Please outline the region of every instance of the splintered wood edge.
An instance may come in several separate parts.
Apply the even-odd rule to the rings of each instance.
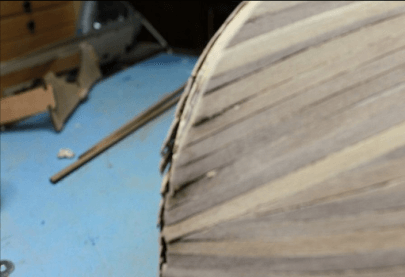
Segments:
[[[240,28],[260,2],[252,2],[247,6],[248,2],[244,1],[238,5],[217,31],[211,39],[200,56],[194,68],[178,105],[175,116],[176,119],[172,125],[161,149],[162,153],[166,151],[173,153],[168,161],[162,161],[165,167],[173,162],[174,153],[178,151],[183,144],[185,131],[190,127],[191,118],[193,109],[202,95],[201,85],[210,78],[216,65],[219,61],[218,57],[223,49],[225,48],[236,32]],[[164,207],[166,195],[170,192],[170,174],[171,169],[165,174],[162,185],[162,200],[158,217],[158,223],[163,231],[164,225],[163,219],[164,213]],[[161,258],[159,263],[160,277],[166,266],[166,246],[161,244],[166,244],[166,239],[162,231],[159,241],[161,252]],[[170,144],[171,140],[175,143]],[[162,172],[166,169],[163,167]]]

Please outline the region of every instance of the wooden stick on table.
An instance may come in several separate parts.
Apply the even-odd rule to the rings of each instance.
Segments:
[[[72,172],[103,152],[107,149],[127,136],[141,127],[167,110],[173,106],[177,103],[180,97],[180,92],[184,89],[185,84],[178,89],[164,97],[164,98],[141,114],[137,116],[110,135],[95,145],[79,157],[77,161],[72,164],[54,175],[49,180],[54,184],[71,173]]]

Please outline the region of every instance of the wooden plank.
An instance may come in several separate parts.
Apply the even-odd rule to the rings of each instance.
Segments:
[[[405,251],[401,249],[389,251],[378,251],[370,253],[359,253],[347,255],[316,257],[297,257],[293,258],[287,257],[259,258],[235,257],[224,257],[197,255],[167,255],[167,264],[175,268],[189,269],[194,271],[201,270],[216,270],[227,273],[243,273],[242,276],[248,276],[253,273],[256,276],[273,276],[273,274],[286,274],[283,276],[290,276],[287,274],[298,274],[295,276],[302,276],[299,274],[315,274],[315,276],[327,276],[339,273],[341,277],[343,274],[352,274],[356,277],[356,273],[367,273],[374,271],[381,274],[387,271],[404,272],[403,261],[405,258]],[[385,276],[384,274],[380,275],[373,276]]]
[[[1,19],[11,16],[13,16],[21,14],[26,13],[25,3],[28,2],[32,12],[34,12],[42,10],[56,6],[65,4],[73,1],[0,1],[0,15]]]
[[[8,42],[1,42],[1,49],[0,58],[2,62],[33,52],[44,46],[48,44],[57,42],[64,39],[74,36],[75,32],[75,25],[72,23],[71,25],[67,25],[62,28],[37,35],[38,36],[24,38]]]
[[[305,118],[307,122],[312,123],[314,117],[322,118],[338,111],[346,106],[349,106],[378,92],[405,81],[403,71],[405,67],[401,65],[391,72],[389,68],[402,62],[401,57],[405,57],[405,51],[402,50],[384,58],[363,66],[358,69],[339,76],[311,89],[306,90],[288,101],[266,110],[262,110],[253,117],[246,118],[242,121],[216,132],[209,133],[214,135],[196,144],[189,145],[181,158],[176,159],[176,170],[184,165],[191,166],[204,173],[203,161],[209,159],[211,154],[213,162],[205,164],[212,165],[210,170],[214,168],[217,163],[226,158],[223,165],[239,155],[244,155],[243,149],[252,146],[244,145],[246,140],[257,147],[264,147],[269,141],[260,139],[276,127],[278,123],[283,123],[285,129],[286,120],[298,115],[299,125],[292,125],[294,129],[302,125]],[[243,112],[244,107],[242,104],[240,109],[230,114],[228,118],[231,123],[234,117],[238,118],[237,114]],[[315,105],[314,109],[307,113],[308,117],[300,112],[306,107]],[[260,97],[256,102],[261,109],[263,103],[270,98]],[[179,174],[183,179],[188,178],[187,173],[181,170]],[[258,105],[247,107],[246,111],[255,111]],[[175,175],[172,180],[174,186],[178,182]],[[250,128],[251,132],[240,132],[245,128]],[[195,136],[196,132],[191,129],[190,134]],[[194,164],[194,159],[199,164]],[[324,98],[324,102],[319,102]]]
[[[224,169],[215,169],[216,174],[215,178],[211,179],[206,177],[183,188],[171,198],[167,201],[168,205],[166,213],[166,221],[177,220],[184,218],[196,212],[212,206],[256,187],[299,168],[303,163],[304,159],[301,157],[307,157],[309,161],[313,162],[322,157],[329,151],[342,147],[345,134],[332,133],[317,144],[308,145],[304,148],[299,149],[293,152],[294,149],[286,153],[291,147],[295,148],[294,144],[274,144],[274,150],[264,148],[262,151],[269,154],[267,161],[262,158],[262,164],[267,162],[267,166],[262,166],[254,165],[251,167],[246,166],[246,161],[252,160],[252,157],[259,155],[260,151],[255,151],[246,155],[246,160],[242,159],[232,164]],[[307,189],[308,193],[295,196],[296,201],[308,201],[312,198],[323,193],[331,193],[336,192],[336,181],[325,190],[322,186],[311,189]],[[360,134],[366,137],[370,134],[370,130],[363,134],[364,130],[361,128],[348,136],[352,139]],[[339,141],[334,144],[331,150],[329,140],[334,137],[339,137]],[[307,133],[313,133],[313,137],[320,136],[310,128]],[[340,184],[337,188],[346,189],[350,189],[350,187]],[[243,177],[238,176],[235,172],[244,171],[245,173]],[[371,131],[376,122],[371,121],[369,127]],[[303,136],[303,142],[311,139]],[[357,185],[352,182],[349,182],[353,188]],[[393,174],[392,170],[386,170],[388,175],[388,173]],[[374,174],[368,173],[371,176],[378,180]],[[282,203],[288,205],[289,199]],[[380,170],[375,170],[383,176],[386,174],[381,174]],[[279,206],[281,202],[274,205]],[[182,205],[177,209],[178,204]],[[301,142],[298,138],[296,142]],[[363,184],[360,181],[358,185]]]
[[[295,54],[310,47],[320,44],[333,38],[341,36],[367,25],[371,25],[401,14],[405,13],[405,3],[396,4],[392,2],[388,5],[384,5],[388,2],[359,2],[320,14],[265,34],[239,44],[227,50],[222,56],[221,66],[216,67],[214,76],[205,90],[208,92],[214,90],[227,83],[232,82],[277,62],[284,58]],[[295,34],[302,34],[300,37]],[[361,13],[356,9],[361,9]],[[245,51],[249,55],[244,55]]]
[[[200,213],[195,216],[173,225],[166,225],[163,232],[167,240],[171,241],[191,232],[212,226],[224,221],[233,219],[241,215],[253,212],[259,206],[303,190],[311,186],[327,179],[336,174],[360,165],[368,160],[373,159],[402,146],[405,145],[405,122],[386,131],[332,154],[312,165],[303,168],[293,173],[233,199],[221,205],[212,208]]]
[[[390,226],[400,226],[404,224],[402,216],[404,212],[401,198],[404,193],[403,188],[404,173],[401,173],[401,168],[404,164],[404,158],[398,160],[394,160],[372,168],[377,169],[376,173],[370,170],[353,170],[351,174],[344,173],[337,177],[322,183],[303,193],[299,193],[287,199],[287,203],[279,203],[272,205],[271,210],[266,206],[267,212],[262,214],[258,213],[253,216],[244,217],[228,222],[222,223],[208,230],[186,236],[180,241],[219,241],[231,238],[236,240],[259,239],[264,241],[297,236],[312,236],[344,233],[367,229],[372,230]],[[340,187],[335,184],[345,184]]]
[[[289,2],[286,1],[285,4],[278,3],[274,4],[269,1],[263,4],[263,10],[267,10],[265,8],[267,5],[271,9],[258,16],[252,16],[230,42],[227,47],[232,47],[245,41],[266,33],[270,32],[283,27],[326,11],[331,10],[353,3],[353,1],[316,1],[299,3]],[[285,9],[278,10],[281,5]],[[277,13],[274,12],[276,9]]]
[[[269,96],[267,92],[261,94],[254,98],[227,110],[219,116],[200,125],[190,130],[190,140],[192,140],[187,146],[190,152],[194,152],[193,147],[196,151],[197,144],[201,143],[205,140],[209,140],[210,135],[220,136],[222,132],[226,132],[240,124],[244,121],[254,121],[254,117],[258,119],[266,115],[268,118],[268,124],[264,122],[263,129],[267,125],[286,120],[299,114],[307,107],[317,107],[316,110],[326,116],[328,113],[337,112],[341,109],[365,97],[372,95],[372,91],[376,92],[376,87],[367,92],[367,87],[378,85],[378,87],[391,85],[388,81],[392,81],[394,85],[403,81],[403,76],[399,75],[404,66],[400,66],[392,71],[391,66],[397,66],[401,60],[395,58],[405,54],[404,50],[400,53],[396,53],[385,58],[364,66],[352,71],[342,74],[338,77],[327,81],[318,86],[309,89],[305,89],[277,105],[272,105],[266,106]],[[224,141],[224,143],[219,143],[214,145],[211,150],[207,149],[198,155],[205,156],[210,153],[215,153],[215,149],[221,149],[221,146],[230,141]],[[189,164],[193,162],[185,154],[182,160],[179,159],[179,164]],[[252,134],[242,134],[234,139],[233,144],[243,137],[247,139]],[[353,91],[359,91],[358,95],[349,94]],[[318,104],[329,109],[319,109]],[[390,78],[384,83],[385,77]],[[380,81],[372,80],[373,77]],[[258,111],[255,115],[252,111]]]
[[[260,3],[260,4],[252,13],[247,21],[247,22],[255,20],[257,18],[265,16],[274,15],[284,10],[309,2],[307,1],[264,1]]]
[[[324,80],[322,80],[320,85],[314,86],[315,82],[319,81],[319,71],[315,71],[314,74],[307,74],[303,76],[299,79],[284,83],[276,87],[271,87],[262,91],[248,100],[236,105],[232,104],[228,107],[224,107],[219,116],[210,116],[201,124],[190,130],[190,134],[187,144],[188,151],[183,156],[179,164],[184,164],[191,161],[191,155],[195,158],[206,154],[210,151],[221,148],[221,146],[229,142],[229,139],[222,142],[218,140],[213,145],[210,150],[207,147],[204,153],[198,150],[205,147],[197,144],[213,143],[208,138],[215,135],[215,137],[224,136],[221,132],[228,132],[238,124],[249,121],[259,128],[259,118],[263,118],[264,124],[270,124],[269,118],[274,118],[274,120],[285,120],[292,116],[309,105],[313,105],[322,99],[327,99],[340,92],[343,96],[348,94],[343,90],[351,90],[350,86],[356,86],[356,83],[367,82],[368,79],[379,75],[393,67],[400,65],[405,54],[404,50],[389,54],[381,59],[367,63],[351,70],[339,70],[339,66],[329,68],[331,72],[327,72],[328,68],[322,68],[326,75],[337,77]],[[205,108],[214,103],[214,97],[203,99],[204,106],[197,114],[204,114],[211,108]],[[386,84],[389,85],[389,81],[399,82],[402,81],[402,77],[398,75],[396,81],[392,79],[387,80]],[[343,98],[344,101],[338,101],[338,105],[344,105],[348,102]],[[204,116],[200,115],[196,120],[199,123]],[[305,80],[306,84],[300,85],[300,80]],[[239,133],[239,137],[249,135],[244,133]],[[383,82],[378,84],[383,86],[384,80],[380,80]],[[363,92],[362,95],[367,95],[367,92]],[[233,103],[231,99],[229,102]]]
[[[1,97],[3,97],[3,92],[6,88],[25,82],[35,79],[42,78],[46,73],[50,71],[58,73],[59,72],[75,68],[80,65],[80,54],[78,49],[77,53],[66,57],[47,62],[41,65],[29,68],[22,69],[21,71],[11,73],[4,76],[0,76],[0,85]]]
[[[175,191],[166,202],[165,222],[168,224],[177,222],[192,215],[231,199],[258,187],[297,170],[307,163],[314,163],[323,159],[329,154],[368,137],[405,120],[405,115],[396,103],[403,101],[398,99],[405,97],[403,89],[396,100],[392,99],[384,104],[380,101],[374,101],[374,107],[380,109],[375,115],[364,113],[372,106],[365,106],[352,112],[346,112],[345,117],[337,117],[332,121],[327,120],[319,125],[317,124],[298,130],[287,139],[283,137],[264,147],[260,147],[245,155],[240,155],[239,159],[223,168],[215,169],[216,175],[213,179],[205,174],[199,179],[184,183],[173,184],[171,179],[171,191]],[[287,135],[289,129],[280,129],[281,132],[286,131]],[[245,172],[238,176],[237,172]],[[259,155],[264,152],[268,155]],[[172,175],[177,172],[173,170]],[[400,117],[399,112],[403,113]]]
[[[365,25],[365,21],[368,22],[377,15],[381,21],[381,14],[386,15],[382,18],[390,17],[385,14],[390,14],[390,16],[404,12],[405,3],[399,2],[359,2],[357,3],[348,5],[324,12],[273,31],[239,44],[226,51],[223,59],[229,61],[226,63],[220,63],[216,70],[216,74],[220,74],[237,67],[257,60],[269,55],[269,53],[276,53],[277,51],[287,49],[293,45],[308,41],[312,38],[326,35],[330,38],[358,28]],[[327,40],[323,38],[316,41],[317,43]],[[318,22],[322,22],[321,27]],[[232,55],[233,59],[229,59]],[[375,22],[375,19],[370,22]]]
[[[169,245],[168,250],[168,254],[219,256],[236,257],[292,257],[313,256],[317,257],[321,256],[344,255],[355,253],[392,250],[398,248],[405,248],[404,226],[395,228],[386,228],[383,230],[378,230],[326,236],[306,237],[308,236],[294,237],[283,239],[279,238],[273,241],[253,240],[240,240],[236,241],[232,240],[211,242],[206,241],[202,242],[180,242]],[[379,242],[378,245],[374,244],[375,240]]]
[[[164,178],[158,222],[161,228],[161,276],[382,276],[401,276],[405,273],[404,260],[405,250],[404,221],[405,111],[400,103],[405,102],[405,34],[402,27],[405,23],[405,3],[377,2],[336,3],[332,2],[247,2],[230,20],[221,32],[224,37],[211,45],[198,67],[194,70],[190,84],[186,90],[187,98],[162,152],[164,163],[171,163]]]
[[[280,86],[285,86],[292,82],[299,83],[303,86],[300,82],[300,78],[317,78],[328,79],[339,73],[340,70],[347,70],[355,67],[368,60],[377,58],[379,56],[402,47],[404,43],[401,38],[403,31],[400,27],[405,21],[405,16],[401,16],[384,22],[369,28],[364,28],[352,33],[310,49],[271,66],[257,73],[230,84],[204,97],[204,101],[212,100],[204,106],[197,122],[203,119],[203,117],[211,117],[219,112],[228,106],[232,106],[264,91],[269,91],[275,89],[281,89]],[[326,70],[330,74],[326,77],[319,73]],[[280,92],[281,95],[273,95],[278,100],[286,93]],[[337,61],[341,67],[334,69],[334,61]],[[371,46],[368,51],[373,51],[373,53],[363,53]],[[392,36],[385,31],[390,28]],[[311,59],[311,63],[307,63],[308,59]],[[379,48],[375,47],[378,43]],[[359,41],[359,37],[363,38]]]
[[[17,95],[1,99],[1,113],[0,117],[1,121],[1,125],[15,122],[26,118],[39,113],[44,112],[51,108],[55,107],[55,101],[53,95],[53,91],[52,86],[48,86],[47,89],[39,88]]]
[[[260,218],[262,222],[266,222],[270,219],[272,224],[277,224],[287,219],[285,213],[293,213],[298,210],[310,208],[312,205],[316,205],[349,197],[375,189],[384,188],[386,184],[390,184],[390,181],[405,176],[402,169],[404,165],[405,148],[403,148],[389,153],[381,158],[344,173],[342,173],[328,180],[313,186],[304,191],[299,192],[292,195],[272,204],[263,206],[267,214],[269,214],[269,219]],[[252,222],[249,215],[246,220],[239,219],[235,224],[243,223],[244,222],[248,225]],[[208,234],[197,233],[195,236],[191,235],[189,239],[209,236],[209,231]],[[219,232],[227,228],[218,226]],[[216,227],[210,229],[217,234]],[[299,220],[298,216],[290,220]],[[309,220],[312,218],[302,218],[302,220]],[[261,212],[258,209],[256,216]],[[229,224],[221,224],[227,226]]]
[[[23,14],[18,16],[5,18],[0,21],[0,39],[2,43],[8,42],[26,37],[31,37],[53,30],[58,30],[62,28],[66,25],[70,25],[75,24],[75,18],[73,6],[73,3],[67,3],[63,5],[56,6],[51,9],[35,12],[31,14]],[[34,30],[32,33],[28,27],[29,22],[33,22],[35,25]]]
[[[401,226],[404,226],[405,211],[401,210],[385,212],[356,214],[343,218],[337,218],[320,220],[306,221],[301,219],[297,221],[290,221],[286,220],[281,223],[272,223],[271,220],[264,220],[260,217],[255,220],[245,220],[236,224],[234,222],[225,224],[219,228],[214,228],[208,232],[198,233],[185,238],[180,241],[185,242],[201,242],[226,241],[231,238],[237,241],[242,241],[252,239],[259,241],[275,241],[291,239],[298,237],[313,237],[331,235],[342,234],[364,230],[378,230]],[[367,211],[368,207],[363,210]]]
[[[61,42],[57,43],[59,47],[49,49],[46,46],[46,51],[41,48],[41,49],[25,56],[16,58],[9,61],[3,62],[0,63],[0,76],[5,76],[12,73],[18,72],[26,68],[31,68],[42,65],[55,60],[65,58],[76,54],[80,52],[79,42],[81,42],[71,38],[66,41]]]
[[[105,144],[107,144],[116,137],[119,136],[127,130],[132,128],[136,124],[143,120],[143,119],[148,117],[156,110],[160,108],[166,104],[170,100],[177,96],[184,89],[184,85],[179,88],[163,97],[160,101],[155,104],[139,115],[138,115],[115,131],[110,135],[89,149],[85,153],[81,154],[79,158],[83,158],[86,156],[91,155],[95,152]]]
[[[194,167],[203,171],[203,161],[211,158],[219,165],[221,155],[226,158],[227,162],[240,155],[244,155],[246,151],[250,151],[254,148],[262,147],[270,141],[264,140],[258,140],[260,137],[257,132],[264,135],[272,130],[278,124],[282,123],[291,124],[285,120],[299,120],[301,125],[305,122],[310,123],[317,117],[322,119],[332,115],[338,113],[356,103],[372,96],[385,89],[405,81],[404,76],[405,65],[401,65],[393,70],[389,70],[379,76],[377,75],[366,75],[363,83],[351,84],[349,74],[355,78],[351,80],[362,80],[361,74],[371,72],[365,67],[359,74],[351,73],[342,75],[341,78],[333,79],[333,82],[326,82],[320,86],[301,94],[294,98],[279,105],[258,113],[254,117],[246,118],[233,125],[227,127],[215,132],[215,140],[209,137],[205,140],[187,147],[188,155],[182,155],[183,159],[177,159],[179,165],[175,168]],[[239,125],[248,126],[255,123],[251,130],[257,133],[241,133]],[[244,141],[248,141],[253,144],[252,146],[246,145]],[[313,107],[313,109],[308,111],[303,110],[307,107]],[[225,117],[232,119],[233,114],[231,110],[231,114]],[[205,146],[209,144],[213,145],[210,149]],[[188,158],[194,153],[194,159]],[[375,67],[368,68],[372,70],[378,69]],[[293,128],[297,128],[297,124]]]
[[[213,277],[217,276],[222,277],[245,277],[253,273],[237,268],[231,267],[227,269],[226,268],[220,269],[212,269],[208,267],[203,269],[189,269],[181,268],[167,267],[162,273],[162,277],[203,277],[208,276]],[[309,273],[299,272],[278,272],[272,271],[268,268],[257,269],[255,266],[254,275],[260,277],[322,277],[326,276],[331,277],[340,277],[343,275],[339,272],[334,271],[324,272],[313,272]],[[404,268],[399,266],[397,267],[393,267],[381,269],[375,269],[372,273],[368,270],[350,270],[343,276],[348,277],[378,277],[382,276],[387,277],[402,277],[405,272]]]

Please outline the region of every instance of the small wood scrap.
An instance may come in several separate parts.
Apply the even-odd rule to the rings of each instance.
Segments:
[[[175,105],[179,100],[180,94],[184,88],[184,85],[173,92],[168,94],[155,104],[139,115],[135,116],[134,118],[104,139],[79,156],[79,160],[59,172],[51,177],[50,181],[54,184],[85,164],[112,146],[140,128]]]
[[[405,2],[299,1],[242,2],[223,25],[204,51],[184,93],[187,97],[176,117],[162,151],[162,170],[168,167],[163,179],[158,222],[161,229],[160,244],[160,273],[161,277],[184,276],[240,276],[307,277],[311,276],[354,277],[405,276],[405,212],[403,202],[405,195],[405,43]]]
[[[61,78],[56,77],[54,73],[50,72],[44,77],[46,83],[52,85],[54,92],[55,102],[57,103],[56,107],[50,109],[50,113],[53,124],[56,131],[62,130],[64,123],[81,101],[85,99],[90,88],[97,80],[101,78],[101,73],[99,69],[98,60],[96,55],[91,45],[84,43],[80,44],[81,50],[81,65],[78,78],[77,79],[77,83],[72,84],[68,83]]]
[[[66,158],[70,159],[74,158],[75,154],[71,149],[65,148],[61,148],[63,149],[60,149],[57,156],[59,159],[63,159]]]

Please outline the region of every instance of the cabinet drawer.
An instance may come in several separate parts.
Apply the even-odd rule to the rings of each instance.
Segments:
[[[34,36],[30,36],[15,40],[3,42],[1,42],[0,47],[0,61],[4,61],[21,56],[25,55],[49,44],[57,42],[75,35],[75,24],[65,26],[61,27],[56,30],[48,31]]]
[[[64,5],[30,14],[25,14],[13,17],[9,17],[1,20],[0,35],[0,42],[18,39],[24,37],[37,35],[49,31],[62,28],[63,26],[75,24],[75,16],[73,4],[69,3]]]
[[[65,4],[70,1],[0,1],[0,17],[5,17],[17,15],[27,13],[34,12],[54,6]]]

